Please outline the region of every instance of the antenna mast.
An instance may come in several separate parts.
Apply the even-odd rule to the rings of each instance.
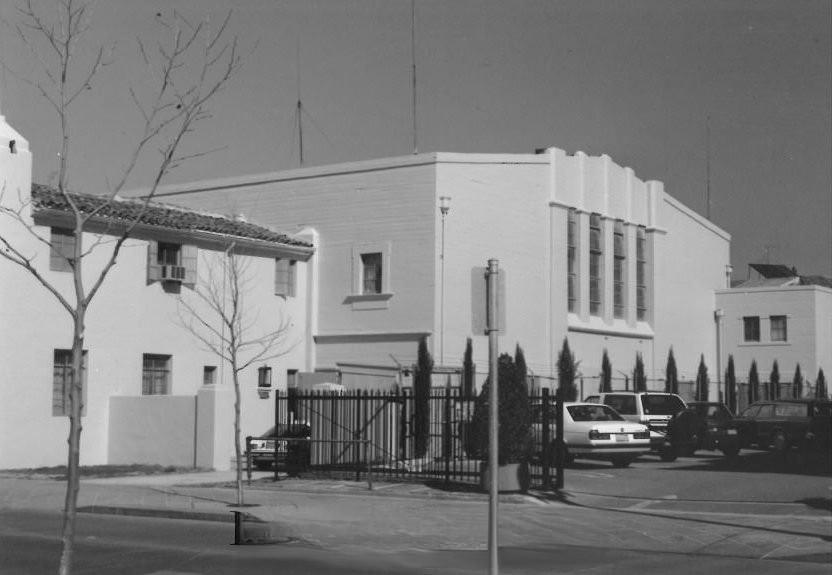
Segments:
[[[416,89],[417,85],[416,74],[415,32],[415,0],[411,0],[411,46],[412,68],[412,116],[413,124],[412,128],[413,144],[413,154],[418,154],[417,137],[417,118],[416,114],[417,102],[417,93]]]
[[[710,178],[710,115],[707,115],[706,120],[706,217],[710,222],[711,218],[711,201]]]
[[[297,93],[297,102],[296,113],[298,133],[299,157],[299,163],[300,167],[304,167],[304,155],[303,138],[302,121],[303,109],[301,97],[300,55],[300,44],[298,39],[296,54]]]

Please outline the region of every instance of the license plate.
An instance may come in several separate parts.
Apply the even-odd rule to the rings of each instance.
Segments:
[[[735,429],[727,429],[726,431],[727,435],[737,435],[737,430]]]
[[[629,440],[629,435],[625,434],[616,434],[615,438],[617,443],[618,442],[628,442]]]

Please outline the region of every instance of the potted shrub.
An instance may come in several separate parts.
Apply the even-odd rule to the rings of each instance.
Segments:
[[[527,491],[530,481],[528,462],[532,446],[532,440],[530,420],[530,406],[526,378],[510,355],[502,354],[498,360],[498,466],[498,490],[503,491]],[[481,465],[481,485],[487,490],[489,477],[487,464],[489,445],[489,435],[488,430],[490,382],[490,377],[485,382],[477,399],[471,423],[471,435],[473,451],[485,460]]]

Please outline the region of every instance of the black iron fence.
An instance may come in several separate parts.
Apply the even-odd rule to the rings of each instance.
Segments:
[[[279,427],[294,422],[305,424],[309,429],[309,438],[290,438],[284,441],[308,444],[302,470],[294,466],[293,471],[309,471],[319,475],[344,476],[365,480],[402,480],[476,485],[480,483],[485,454],[480,452],[472,438],[472,422],[475,406],[475,397],[465,397],[459,388],[433,388],[429,396],[427,414],[427,441],[416,438],[418,415],[416,397],[409,391],[393,393],[369,391],[294,393],[290,395],[277,392],[275,398],[275,425]],[[531,403],[551,406],[534,412],[538,414],[533,433],[538,439],[555,438],[555,398],[545,390],[530,398]],[[549,485],[549,479],[554,476],[554,460],[549,450],[541,450],[532,459],[530,469],[533,486],[539,488]]]

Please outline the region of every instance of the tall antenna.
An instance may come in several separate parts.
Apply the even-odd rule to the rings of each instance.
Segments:
[[[303,109],[301,95],[300,55],[300,40],[298,37],[298,42],[296,48],[296,72],[297,94],[297,98],[296,117],[298,133],[299,157],[299,163],[300,167],[304,167],[304,157],[303,136],[302,123]]]
[[[413,154],[418,154],[417,135],[417,114],[416,116],[417,101],[416,58],[415,47],[416,43],[415,36],[415,0],[411,0],[411,46],[412,68],[412,116],[413,124],[412,128],[413,144]]]
[[[707,115],[706,120],[706,218],[711,221],[711,201],[710,178],[710,115]]]

